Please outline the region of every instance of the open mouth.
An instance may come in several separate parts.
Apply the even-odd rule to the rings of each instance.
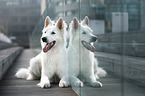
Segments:
[[[87,49],[93,52],[97,49],[94,47],[94,46],[87,42],[83,41],[81,41],[83,46]]]
[[[56,41],[53,41],[49,43],[46,43],[45,47],[43,48],[43,52],[46,53],[47,52],[55,45]]]

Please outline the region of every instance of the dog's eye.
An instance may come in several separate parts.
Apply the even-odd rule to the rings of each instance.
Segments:
[[[50,33],[53,34],[55,34],[55,32]]]
[[[86,34],[85,30],[83,33],[82,31],[82,34]]]

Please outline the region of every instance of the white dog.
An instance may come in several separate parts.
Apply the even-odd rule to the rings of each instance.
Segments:
[[[67,27],[65,22],[64,22],[62,18],[58,18],[60,19],[55,23],[47,16],[45,20],[45,25],[43,30],[42,31],[41,43],[42,49],[41,53],[39,54],[35,57],[30,60],[30,65],[28,69],[23,68],[17,71],[16,76],[18,78],[25,78],[28,80],[32,80],[37,79],[41,77],[41,80],[39,84],[37,85],[40,86],[42,88],[46,88],[50,87],[50,80],[52,77],[52,76],[56,74],[60,79],[61,79],[59,83],[59,87],[67,87],[69,84],[67,76],[67,66],[66,41],[66,27]]]
[[[76,77],[80,76],[84,78],[86,82],[88,82],[91,86],[98,87],[102,87],[102,85],[99,81],[95,80],[99,78],[99,77],[103,77],[107,74],[106,73],[103,69],[98,67],[98,63],[96,59],[94,58],[94,54],[95,48],[92,43],[97,41],[97,37],[96,36],[92,34],[92,30],[91,29],[88,25],[89,24],[89,20],[88,17],[84,17],[86,18],[80,23],[79,22],[77,19],[78,18],[74,18],[72,22],[70,24],[69,28],[70,40],[68,50],[69,73],[70,79],[71,84],[75,86],[83,86],[83,82],[79,79]]]

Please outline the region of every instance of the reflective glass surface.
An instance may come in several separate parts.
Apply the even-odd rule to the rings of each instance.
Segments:
[[[144,39],[145,34],[144,29],[145,31],[145,0],[51,0],[48,5],[38,24],[36,25],[31,37],[31,48],[37,48],[41,49],[40,43],[40,39],[42,32],[41,32],[43,28],[44,24],[45,17],[48,16],[54,21],[58,20],[59,17],[63,17],[68,26],[70,24],[74,17],[76,17],[80,23],[87,15],[89,19],[89,27],[93,30],[93,34],[98,37],[98,42],[93,43],[96,49],[95,53],[95,57],[98,61],[98,66],[106,70],[107,74],[105,77],[99,77],[101,78],[96,80],[102,82],[103,86],[102,88],[96,88],[92,87],[88,82],[84,83],[84,87],[76,86],[72,85],[72,87],[79,95],[84,96],[139,96],[136,92],[140,92],[135,89],[137,85],[145,85],[145,58],[144,60],[145,54],[145,37]],[[79,74],[78,78],[83,81],[84,81],[82,74],[82,70],[87,70],[82,68],[83,65],[82,60],[84,59],[82,55],[83,51],[80,47],[78,56],[79,60],[78,61],[79,65],[76,70]],[[81,41],[83,38],[81,32],[81,28],[79,28],[79,37]],[[141,89],[139,89],[142,94],[145,94]],[[79,41],[78,44],[82,44]],[[130,94],[130,90],[132,93]],[[68,65],[69,67],[69,62]],[[140,95],[141,96],[145,95]]]

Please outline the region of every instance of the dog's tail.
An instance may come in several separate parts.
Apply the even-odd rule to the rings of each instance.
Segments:
[[[103,68],[98,67],[97,70],[96,75],[97,73],[98,77],[105,77],[107,73]]]
[[[24,68],[20,68],[22,69],[19,69],[15,75],[17,78],[22,78],[26,79],[28,77],[29,73],[28,69]]]

